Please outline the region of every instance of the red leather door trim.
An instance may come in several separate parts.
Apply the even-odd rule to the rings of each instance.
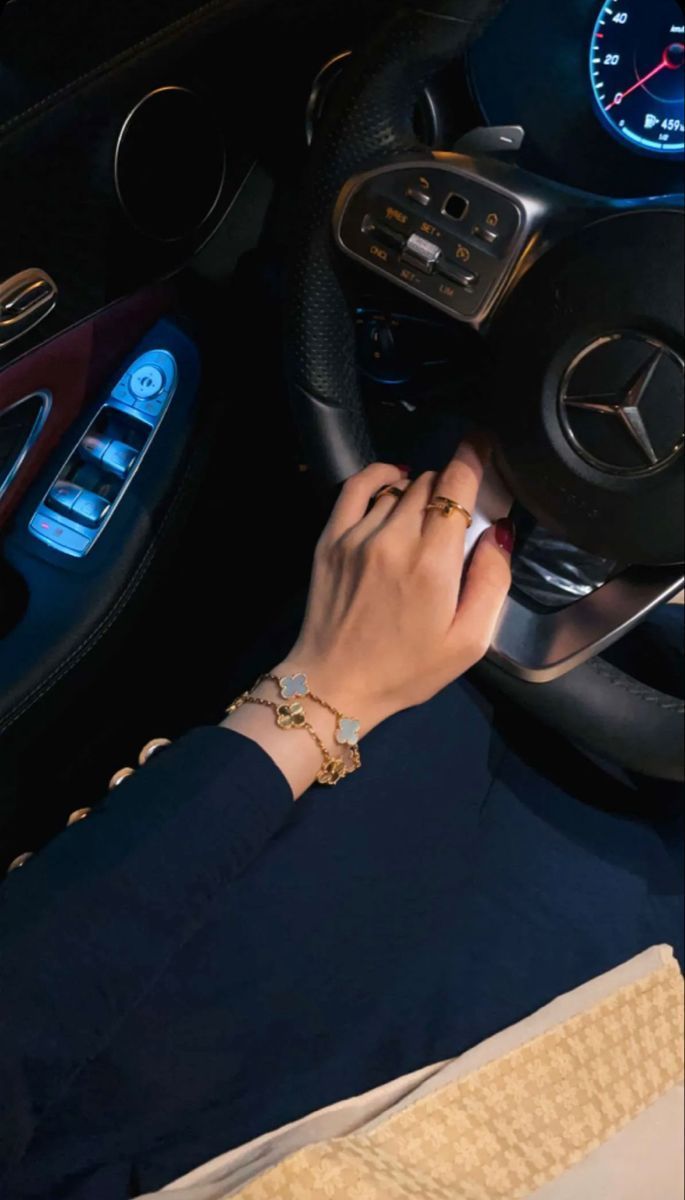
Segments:
[[[161,285],[144,291],[107,309],[97,316],[34,350],[0,372],[0,413],[34,391],[48,390],[52,395],[52,406],[40,436],[27,457],[8,491],[0,502],[0,529],[4,525],[23,494],[62,437],[76,419],[86,403],[93,399],[117,366],[149,327],[171,307],[174,293],[171,285]]]

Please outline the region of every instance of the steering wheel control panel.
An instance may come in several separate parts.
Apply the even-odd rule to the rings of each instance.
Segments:
[[[346,253],[459,319],[475,323],[483,319],[503,285],[518,254],[525,233],[526,213],[519,200],[489,181],[453,167],[441,167],[425,164],[385,167],[350,182],[340,200],[335,216],[338,242]]]
[[[176,389],[178,372],[175,358],[167,350],[155,349],[141,354],[118,381],[41,502],[30,522],[30,533],[50,547],[72,557],[81,558],[87,555],[103,531],[122,498],[151,443]]]

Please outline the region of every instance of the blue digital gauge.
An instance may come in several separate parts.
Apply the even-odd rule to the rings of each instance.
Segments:
[[[649,154],[682,156],[685,145],[685,102],[684,98],[685,18],[680,4],[675,0],[607,0],[602,6],[593,31],[590,56],[591,79],[595,99],[601,119],[613,135],[641,151]]]

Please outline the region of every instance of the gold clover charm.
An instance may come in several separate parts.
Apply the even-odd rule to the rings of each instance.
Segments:
[[[280,705],[277,709],[277,723],[280,728],[285,730],[294,729],[302,729],[306,724],[306,718],[305,711],[302,705],[298,702],[291,704],[286,704]]]
[[[361,723],[356,720],[342,717],[339,721],[336,737],[337,744],[344,745],[353,747],[358,745],[361,729]]]
[[[303,672],[295,676],[288,676],[283,678],[279,681],[282,697],[287,700],[299,697],[306,697],[309,693],[309,688],[306,675]]]
[[[317,777],[317,781],[321,784],[327,786],[336,786],[341,779],[344,779],[347,773],[344,762],[340,759],[334,759],[332,758],[327,760],[322,769]]]

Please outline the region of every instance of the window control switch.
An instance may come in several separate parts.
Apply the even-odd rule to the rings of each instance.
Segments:
[[[174,354],[163,348],[150,348],[139,354],[109,387],[106,395],[35,511],[29,525],[31,534],[50,548],[77,559],[85,557],[100,539],[144,459],[179,385],[179,370]]]
[[[92,528],[96,528],[106,515],[110,507],[110,501],[105,498],[82,488],[80,494],[73,505],[71,512],[71,519]]]
[[[88,461],[92,461],[101,463],[104,456],[111,444],[111,439],[101,437],[95,434],[88,434],[81,442],[79,448],[82,457]]]
[[[122,478],[126,477],[138,456],[138,451],[134,448],[121,441],[111,441],[101,460],[102,467]]]
[[[48,502],[51,508],[64,513],[70,513],[81,494],[82,489],[77,485],[71,482],[63,480],[58,480],[51,489],[48,496]]]

